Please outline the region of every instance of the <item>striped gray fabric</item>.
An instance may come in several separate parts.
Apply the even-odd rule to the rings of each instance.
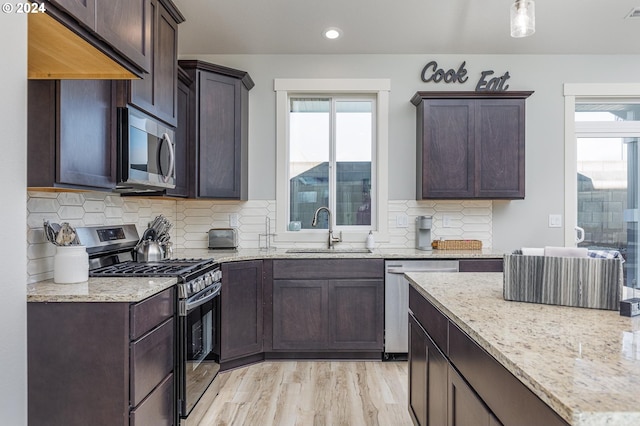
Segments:
[[[574,258],[513,255],[504,255],[504,277],[503,298],[507,300],[610,310],[619,310],[619,303],[622,292],[623,278],[622,263],[621,259]]]

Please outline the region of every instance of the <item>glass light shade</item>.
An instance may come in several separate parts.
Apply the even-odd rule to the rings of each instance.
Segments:
[[[510,9],[510,20],[511,36],[517,38],[529,36],[535,33],[535,4],[533,0],[515,0]]]

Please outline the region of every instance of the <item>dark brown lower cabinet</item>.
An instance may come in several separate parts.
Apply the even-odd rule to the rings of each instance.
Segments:
[[[504,367],[461,330],[445,315],[411,286],[409,296],[410,311],[409,316],[409,411],[415,424],[419,425],[478,426],[520,425],[525,426],[568,426],[564,420]]]
[[[448,394],[448,426],[497,426],[501,424],[472,389],[453,368],[449,367],[448,380],[449,385]],[[446,424],[444,423],[429,423],[432,424]]]
[[[384,285],[383,274],[383,261],[362,259],[307,259],[305,260],[277,260],[273,261],[272,318],[272,351],[311,352],[383,352]]]
[[[409,411],[415,422],[419,425],[447,425],[447,386],[449,365],[445,357],[414,318],[410,315],[409,322],[409,378]]]
[[[259,260],[224,263],[222,267],[223,279],[221,293],[221,361],[223,362],[236,358],[253,355],[263,351],[263,262]]]
[[[138,303],[115,302],[27,303],[28,369],[28,413],[29,425],[53,425],[78,426],[93,425],[116,426],[141,425],[170,426],[176,424],[174,380],[175,340],[175,290],[170,288]]]
[[[323,350],[328,347],[328,282],[324,280],[276,280],[273,286],[273,350],[310,350],[314,349]]]

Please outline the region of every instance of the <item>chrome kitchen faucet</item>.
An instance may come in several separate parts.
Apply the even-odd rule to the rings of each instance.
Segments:
[[[337,238],[333,236],[331,213],[328,207],[323,206],[317,209],[314,214],[312,222],[312,227],[316,227],[317,223],[318,215],[321,210],[326,210],[328,217],[328,247],[329,249],[333,248],[334,244],[342,241],[342,230]]]

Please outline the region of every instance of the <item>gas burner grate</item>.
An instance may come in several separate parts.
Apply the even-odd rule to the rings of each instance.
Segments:
[[[168,259],[158,262],[153,262],[141,263],[130,261],[94,269],[90,271],[90,276],[95,277],[151,277],[174,276],[185,275],[215,263],[212,259]]]

